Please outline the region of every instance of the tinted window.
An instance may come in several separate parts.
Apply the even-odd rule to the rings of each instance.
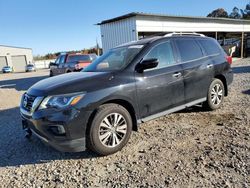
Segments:
[[[65,57],[67,56],[64,55],[60,55],[62,56],[59,56],[55,63],[58,64],[63,64],[65,61]]]
[[[164,43],[163,43],[156,46],[152,48],[148,55],[147,54],[145,58],[144,56],[144,60],[149,59],[154,59],[152,58],[158,59],[159,63],[156,69],[162,68],[175,63],[172,48],[170,43],[169,41]]]
[[[61,56],[58,56],[55,62],[55,64],[59,64],[59,63]]]
[[[221,50],[216,42],[212,40],[202,39],[200,39],[198,40],[206,52],[207,55],[212,55],[217,54],[221,52]]]
[[[176,39],[176,44],[180,54],[182,62],[194,60],[202,57],[203,55],[201,49],[197,43],[194,39]]]
[[[67,62],[84,61],[90,61],[90,56],[88,55],[69,55],[67,59]]]
[[[141,50],[141,49],[143,46],[138,45],[136,46],[131,46],[116,48],[110,50],[105,53],[100,57],[98,58],[92,63],[83,70],[85,72],[97,72],[114,71],[119,70],[123,68],[128,65]]]

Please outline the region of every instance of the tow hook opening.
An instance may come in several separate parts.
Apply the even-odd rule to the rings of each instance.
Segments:
[[[31,139],[32,135],[32,130],[31,132],[30,128],[26,128],[25,130],[26,132],[25,139],[26,137],[29,141]]]

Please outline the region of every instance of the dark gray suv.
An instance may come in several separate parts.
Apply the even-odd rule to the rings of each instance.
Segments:
[[[80,72],[66,74],[46,79],[35,84],[23,95],[20,107],[23,126],[31,136],[31,132],[38,136],[41,140],[61,151],[72,152],[84,151],[86,147],[101,155],[106,155],[114,153],[122,149],[128,141],[132,130],[137,130],[139,124],[147,121],[194,105],[201,104],[208,110],[215,110],[223,104],[224,96],[228,96],[228,85],[232,82],[233,78],[231,67],[232,59],[227,56],[216,40],[197,34],[185,35],[169,34],[163,37],[155,37],[125,44],[110,50]]]

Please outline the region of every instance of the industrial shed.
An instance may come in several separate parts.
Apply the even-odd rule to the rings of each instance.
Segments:
[[[195,32],[202,33],[208,36],[216,38],[218,40],[224,40],[227,38],[237,38],[241,40],[241,49],[243,49],[244,39],[250,31],[250,20],[231,19],[225,18],[218,18],[196,17],[178,16],[174,16],[157,14],[135,13],[135,12],[107,20],[105,20],[97,24],[100,25],[101,33],[102,45],[104,52],[111,48],[121,44],[136,40],[149,36],[162,33],[181,32]],[[244,52],[241,50],[241,57],[243,57]]]
[[[17,47],[0,45],[0,71],[5,65],[11,66],[13,67],[15,72],[24,72],[25,70],[25,66],[28,64],[33,62],[33,60],[32,49],[28,48]]]

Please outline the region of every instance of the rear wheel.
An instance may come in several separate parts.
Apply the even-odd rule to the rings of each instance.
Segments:
[[[99,107],[93,120],[90,127],[89,131],[87,135],[87,147],[93,151],[101,155],[107,155],[112,154],[120,150],[125,146],[129,139],[132,131],[132,121],[129,113],[123,106],[116,104],[106,104]]]
[[[213,80],[210,85],[207,96],[207,100],[204,104],[204,107],[209,110],[214,110],[219,108],[222,104],[224,100],[225,91],[224,86],[224,85],[221,80],[217,79],[213,79]]]

